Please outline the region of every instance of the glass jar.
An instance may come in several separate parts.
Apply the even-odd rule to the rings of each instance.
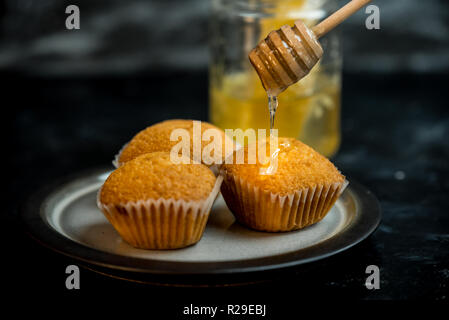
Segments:
[[[259,41],[267,36],[270,31],[275,30],[286,24],[292,26],[295,20],[300,19],[311,27],[337,9],[337,0],[212,0],[211,29],[210,37],[211,47],[209,90],[210,95],[209,116],[212,123],[223,129],[249,129],[269,128],[269,117],[267,96],[258,76],[249,61],[248,56],[249,51],[256,46]],[[322,58],[309,75],[280,94],[274,127],[279,130],[279,136],[294,137],[311,146],[324,155],[329,157],[335,154],[340,144],[340,103],[342,63],[338,30],[334,30],[319,40],[325,52]]]

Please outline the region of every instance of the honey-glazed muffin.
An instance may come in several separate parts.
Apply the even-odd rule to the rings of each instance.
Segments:
[[[323,219],[347,185],[345,178],[329,160],[305,144],[293,138],[279,138],[277,146],[269,139],[260,144],[265,146],[266,153],[261,152],[261,156],[253,164],[249,164],[251,147],[247,146],[234,153],[234,163],[238,152],[242,152],[244,157],[244,164],[223,164],[221,171],[224,179],[221,189],[222,194],[228,206],[240,223],[256,230],[275,232],[300,229],[318,222]],[[277,157],[277,167],[272,159]],[[271,159],[270,163],[264,162]],[[275,150],[270,150],[270,146]]]
[[[134,247],[145,249],[172,249],[185,247],[193,244],[200,240],[207,222],[211,207],[219,191],[222,177],[217,178],[209,168],[201,164],[176,164],[171,161],[169,152],[146,153],[127,162],[122,166],[111,173],[99,191],[97,202],[98,206],[122,238]]]
[[[216,164],[221,164],[225,158],[226,152],[226,144],[229,144],[228,149],[232,153],[234,146],[233,140],[226,136],[225,132],[210,123],[192,120],[175,119],[160,122],[146,128],[135,135],[130,142],[125,145],[119,153],[114,161],[114,165],[118,167],[142,154],[153,152],[164,151],[169,152],[181,141],[180,137],[178,141],[170,141],[171,134],[177,129],[185,129],[189,136],[189,155],[190,159],[210,166]],[[195,132],[201,140],[204,133],[211,129],[214,134],[220,138],[216,141],[215,137],[211,138],[209,137],[205,138],[206,141],[196,140],[201,142],[200,153],[194,153],[194,130],[195,126],[200,129]],[[204,148],[211,144],[215,145],[217,152],[216,158],[213,152],[207,161],[202,155]],[[180,149],[178,152],[181,153]]]

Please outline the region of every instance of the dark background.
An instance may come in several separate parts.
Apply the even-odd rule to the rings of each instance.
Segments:
[[[257,276],[261,282],[234,287],[198,288],[152,286],[116,280],[82,268],[81,291],[68,293],[64,286],[66,265],[78,262],[58,255],[34,242],[25,235],[18,219],[20,209],[36,191],[67,175],[91,168],[107,166],[118,149],[136,132],[157,121],[172,118],[187,118],[207,120],[208,0],[104,1],[9,0],[0,2],[0,76],[5,182],[2,233],[3,246],[2,273],[10,291],[19,294],[32,293],[35,299],[65,294],[76,295],[137,293],[155,301],[151,306],[169,305],[173,315],[179,315],[180,306],[192,303],[272,303],[272,313],[293,309],[296,304],[283,302],[288,297],[303,301],[416,300],[448,301],[449,237],[448,231],[449,193],[449,16],[449,3],[444,0],[382,0],[372,1],[381,8],[381,30],[371,31],[362,28],[365,15],[361,12],[341,26],[344,54],[342,130],[343,137],[340,151],[333,160],[342,172],[371,189],[380,201],[383,212],[382,224],[375,233],[362,243],[344,253],[310,265]],[[366,265],[375,264],[381,267],[381,290],[369,291],[364,286]],[[76,3],[81,9],[81,30],[65,30],[65,6]]]
[[[41,75],[72,75],[125,74],[171,70],[192,71],[205,71],[208,63],[208,31],[210,0],[79,0],[75,1],[57,0],[5,0],[3,5],[5,9],[1,21],[0,68]],[[449,53],[449,3],[445,0],[375,0],[371,3],[379,6],[381,13],[381,31],[368,32],[363,28],[366,15],[362,10],[339,27],[343,37],[345,64],[345,71],[353,73],[368,72],[375,73],[410,72],[424,73],[448,71],[449,65],[448,57]],[[81,29],[74,32],[65,29],[65,8],[70,4],[78,4],[81,14]],[[347,1],[330,0],[343,4]],[[324,0],[308,0],[319,2]]]

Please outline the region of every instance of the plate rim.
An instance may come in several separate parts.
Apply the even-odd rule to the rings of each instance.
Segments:
[[[325,240],[309,247],[273,256],[229,261],[205,262],[193,262],[167,261],[134,257],[129,257],[103,251],[83,245],[65,236],[54,229],[43,217],[43,211],[48,200],[62,188],[77,181],[109,172],[112,168],[101,167],[99,168],[82,171],[57,180],[43,187],[29,197],[21,209],[21,221],[27,233],[40,244],[58,253],[89,264],[121,271],[160,275],[180,275],[227,274],[248,273],[287,268],[316,261],[332,256],[348,249],[364,240],[376,230],[380,223],[382,215],[380,204],[372,192],[357,182],[347,177],[350,182],[345,192],[351,192],[357,196],[355,199],[363,214],[358,216],[352,223],[344,227],[340,232]]]

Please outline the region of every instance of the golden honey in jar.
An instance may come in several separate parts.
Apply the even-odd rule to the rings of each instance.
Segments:
[[[270,129],[270,122],[267,95],[256,72],[248,60],[248,52],[271,31],[283,25],[291,25],[299,18],[309,26],[313,26],[335,9],[337,4],[335,1],[304,0],[264,1],[238,0],[213,0],[213,6],[211,24],[211,51],[209,91],[210,95],[209,117],[211,122],[223,129]],[[341,55],[339,45],[338,32],[334,32],[319,40],[324,50],[323,57],[307,76],[288,88],[278,96],[278,107],[275,117],[274,128],[278,129],[279,136],[292,137],[299,139],[324,155],[329,157],[337,152],[340,141],[340,103],[341,81]]]

